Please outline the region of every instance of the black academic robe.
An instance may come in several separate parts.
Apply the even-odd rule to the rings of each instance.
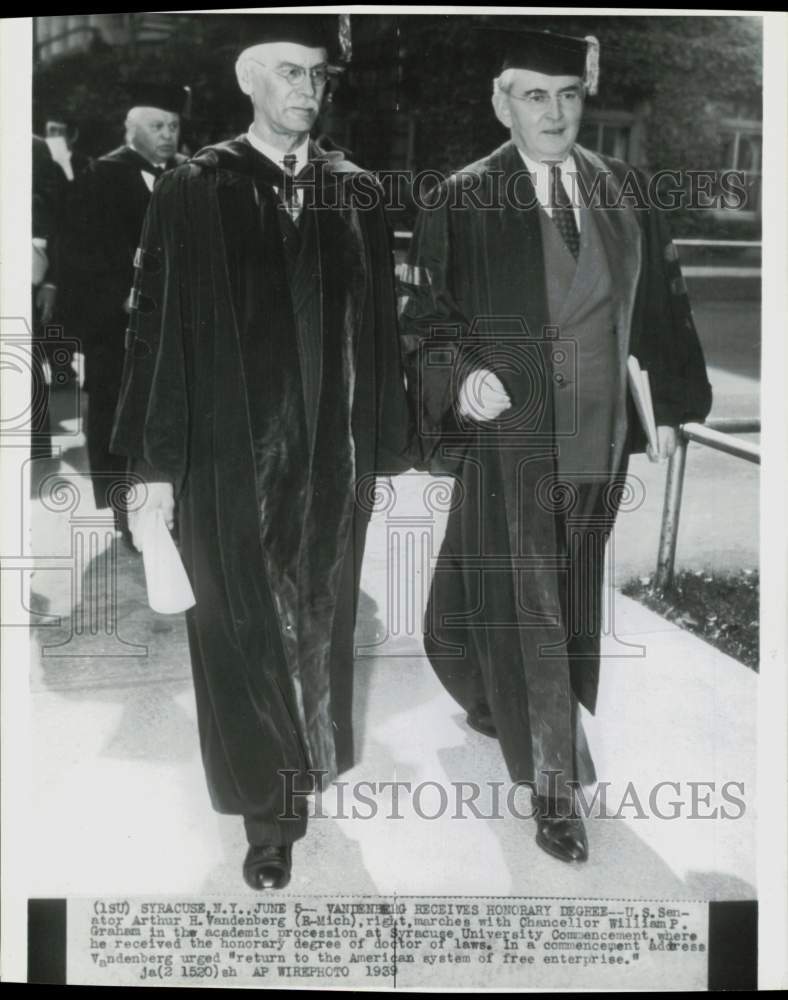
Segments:
[[[32,136],[32,183],[31,234],[34,239],[46,240],[47,271],[43,279],[44,283],[57,285],[62,231],[61,219],[66,179],[61,169],[53,160],[45,140],[37,136]],[[33,287],[31,304],[32,333],[30,366],[31,372],[31,457],[51,458],[51,432],[49,414],[49,388],[45,377],[46,343],[36,302],[37,287]]]
[[[353,609],[368,511],[354,501],[375,472],[401,472],[409,437],[407,407],[399,353],[389,235],[380,205],[361,211],[344,196],[359,170],[339,155],[324,154],[313,144],[303,180],[308,211],[317,230],[318,251],[310,271],[288,284],[277,190],[285,184],[279,169],[242,139],[210,147],[159,182],[148,212],[140,255],[123,385],[113,438],[114,450],[154,467],[148,474],[176,484],[180,545],[198,603],[187,615],[203,758],[213,803],[218,811],[265,817],[282,809],[282,771],[322,770],[330,778],[352,763],[351,701]],[[319,286],[321,365],[315,439],[310,449],[293,308],[304,282]]]
[[[134,273],[134,258],[151,193],[143,177],[143,171],[153,176],[153,166],[133,149],[125,145],[88,164],[74,179],[69,196],[63,247],[63,285],[59,295],[59,311],[67,337],[79,339],[85,358],[85,389],[89,399],[86,435],[95,502],[99,509],[121,501],[118,484],[124,482],[125,461],[109,452],[109,441],[120,388],[124,354],[124,338],[129,316],[123,306],[130,292]],[[167,164],[168,169],[183,161],[179,155]]]
[[[490,703],[512,780],[537,781],[542,792],[547,771],[559,772],[561,781],[574,779],[576,771],[574,725],[576,698],[593,712],[598,685],[599,655],[570,656],[567,611],[566,491],[557,484],[553,410],[555,329],[549,324],[539,210],[531,181],[513,142],[451,177],[433,194],[433,208],[422,210],[402,277],[404,305],[401,323],[406,366],[425,467],[457,476],[454,505],[434,577],[425,630],[425,644],[433,665],[466,710],[482,699]],[[628,166],[575,146],[574,155],[587,191],[599,190],[615,208],[594,214],[613,278],[620,395],[615,401],[609,482],[600,486],[609,525],[623,494],[613,475],[624,471],[628,454],[644,444],[626,392],[626,359],[633,353],[650,375],[657,424],[673,424],[705,418],[712,402],[704,362],[673,247],[657,211],[627,207],[634,200],[621,198],[639,178]],[[455,409],[458,389],[471,370],[492,368],[508,390],[513,406],[500,420],[481,423],[459,419]],[[601,579],[601,550],[591,570]]]

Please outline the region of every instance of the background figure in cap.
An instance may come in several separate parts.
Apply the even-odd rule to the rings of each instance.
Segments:
[[[112,422],[120,388],[134,257],[154,182],[163,172],[185,159],[179,156],[180,115],[187,93],[184,87],[143,83],[133,88],[125,124],[125,144],[96,160],[76,177],[68,213],[63,253],[66,263],[67,283],[62,309],[65,332],[82,340],[85,362],[85,389],[89,398],[86,428],[88,454],[96,507],[114,507],[117,527],[128,537],[123,501],[126,462],[109,451]]]
[[[219,812],[243,815],[248,847],[243,867],[244,880],[255,889],[282,888],[290,878],[293,842],[306,834],[306,792],[350,766],[353,760],[352,705],[353,635],[359,575],[370,505],[361,503],[374,473],[392,473],[407,468],[408,414],[399,354],[391,250],[381,203],[353,205],[352,192],[359,177],[373,193],[376,183],[338,153],[326,153],[308,139],[327,89],[331,41],[320,18],[253,16],[235,69],[240,88],[251,99],[254,120],[246,135],[202,150],[190,162],[165,176],[155,190],[145,225],[137,271],[128,352],[112,445],[148,482],[144,511],[159,511],[173,524],[176,499],[181,550],[197,601],[187,620],[203,760],[212,803]]]
[[[597,47],[587,40],[531,31],[494,37],[505,55],[503,70],[494,82],[493,107],[512,139],[487,157],[454,174],[419,218],[404,273],[402,328],[409,387],[417,410],[425,464],[458,477],[454,502],[432,584],[425,625],[425,647],[440,680],[467,712],[468,725],[499,740],[512,780],[533,785],[538,845],[562,861],[584,861],[588,852],[586,833],[573,794],[596,778],[583,732],[578,705],[594,711],[599,670],[605,548],[623,492],[628,455],[645,445],[627,395],[626,363],[633,354],[650,376],[659,433],[660,459],[672,452],[677,424],[706,417],[712,403],[704,362],[671,242],[655,209],[634,210],[621,196],[625,184],[637,179],[627,164],[594,154],[575,144],[589,81],[585,63]]]

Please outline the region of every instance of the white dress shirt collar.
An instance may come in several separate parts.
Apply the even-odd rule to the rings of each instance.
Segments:
[[[259,138],[251,126],[246,135],[249,142],[257,151],[279,166],[283,166],[284,155],[296,155],[295,172],[296,176],[307,164],[309,151],[309,140],[308,135],[301,145],[287,154]]]

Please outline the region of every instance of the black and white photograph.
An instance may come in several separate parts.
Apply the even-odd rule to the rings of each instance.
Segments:
[[[567,8],[325,7],[46,15],[0,21],[2,604],[2,968],[5,981],[65,985],[432,991],[749,990],[787,987],[786,492],[786,14],[757,12]]]

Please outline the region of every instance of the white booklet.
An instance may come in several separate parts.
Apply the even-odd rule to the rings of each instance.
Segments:
[[[658,452],[658,439],[649,380],[647,371],[641,369],[638,360],[630,354],[627,365],[630,389],[639,417],[649,444],[654,452]]]
[[[149,605],[153,611],[163,614],[173,614],[182,612],[195,605],[196,600],[177,548],[166,525],[161,510],[140,514],[137,530],[141,543]]]

